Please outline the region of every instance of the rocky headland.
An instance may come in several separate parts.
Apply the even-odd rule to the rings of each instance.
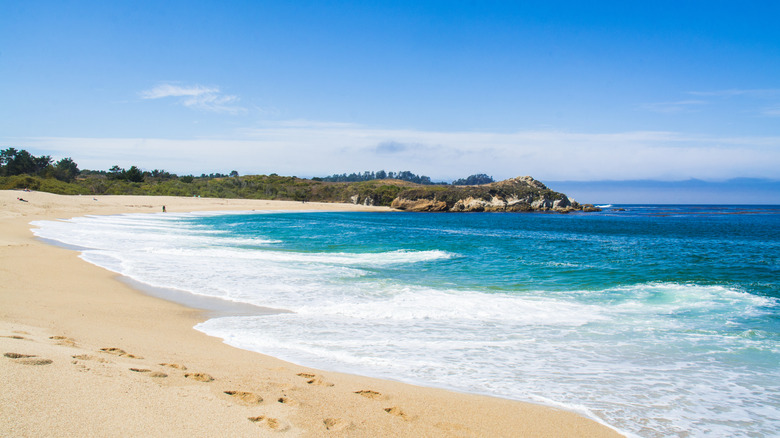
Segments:
[[[400,191],[389,206],[401,210],[421,212],[538,212],[547,211],[565,213],[577,211],[591,212],[601,210],[590,204],[580,204],[562,193],[553,191],[542,183],[529,176],[524,176],[478,186],[420,186]],[[364,203],[371,200],[363,199]]]

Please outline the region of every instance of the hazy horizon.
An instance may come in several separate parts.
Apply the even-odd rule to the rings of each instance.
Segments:
[[[598,204],[687,204],[710,205],[780,205],[780,181],[767,179],[752,179],[738,178],[725,181],[704,181],[695,179],[680,181],[637,180],[615,181],[545,181],[549,188],[562,192],[580,202]]]

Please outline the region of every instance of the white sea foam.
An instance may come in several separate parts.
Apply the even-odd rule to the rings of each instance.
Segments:
[[[482,324],[509,323],[527,325],[579,326],[603,319],[599,307],[536,297],[521,299],[515,296],[500,294],[489,294],[473,291],[447,291],[432,289],[407,287],[395,291],[390,287],[384,297],[373,296],[334,301],[297,307],[296,312],[302,316],[349,318],[354,319],[403,321],[476,321]]]
[[[215,318],[196,327],[239,347],[268,353],[293,361],[321,367],[404,380],[416,383],[543,402],[553,401],[570,408],[588,406],[588,414],[625,429],[653,418],[664,418],[664,424],[642,432],[642,436],[669,436],[702,429],[701,419],[723,425],[721,431],[736,431],[771,397],[777,398],[778,384],[766,376],[747,374],[711,360],[712,350],[732,354],[718,335],[692,332],[682,339],[672,339],[678,323],[666,320],[668,308],[626,309],[623,305],[605,309],[553,300],[538,301],[519,298],[508,304],[511,297],[455,292],[448,303],[442,293],[409,292],[393,299],[369,304],[344,303],[305,308],[297,313],[264,317]],[[704,287],[668,284],[669,289],[681,287],[695,297],[713,292]],[[764,407],[763,417],[771,420],[778,410]],[[649,285],[652,290],[665,285]],[[730,402],[736,396],[742,403]],[[463,313],[453,309],[462,305]]]

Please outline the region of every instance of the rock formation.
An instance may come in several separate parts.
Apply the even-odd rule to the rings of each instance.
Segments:
[[[401,191],[392,202],[391,207],[402,210],[422,212],[520,212],[551,211],[565,213],[575,211],[601,211],[590,204],[581,205],[564,194],[550,190],[542,183],[529,176],[523,176],[489,184],[476,186],[429,186],[412,188]]]

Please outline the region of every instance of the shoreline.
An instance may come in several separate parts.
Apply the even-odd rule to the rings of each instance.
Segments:
[[[338,204],[196,198],[121,196],[66,196],[35,192],[0,191],[0,292],[0,342],[3,352],[36,357],[0,357],[0,378],[8,383],[0,398],[4,413],[0,425],[13,436],[77,435],[86,430],[101,436],[187,436],[195,435],[265,436],[620,436],[615,430],[572,412],[534,404],[308,368],[257,353],[238,349],[192,328],[211,312],[149,293],[115,274],[79,259],[77,251],[47,243],[32,235],[30,222],[99,214],[146,213],[167,212],[268,210],[386,211],[390,209]],[[15,199],[21,194],[28,202]]]
[[[269,315],[283,313],[290,313],[290,310],[257,306],[252,304],[235,302],[216,297],[203,296],[177,290],[150,286],[125,275],[118,275],[117,280],[136,290],[140,291],[147,295],[177,304],[189,308],[200,311],[204,320],[217,317]]]
[[[200,311],[205,319],[217,317],[232,316],[267,315],[291,312],[288,310],[263,307],[245,303],[234,302],[217,297],[204,296],[174,289],[152,286],[122,274],[115,273],[117,281],[125,284],[131,288],[152,297],[178,304],[191,309]],[[53,246],[80,253],[88,248],[80,247],[45,238],[34,236],[36,240],[48,245]]]

